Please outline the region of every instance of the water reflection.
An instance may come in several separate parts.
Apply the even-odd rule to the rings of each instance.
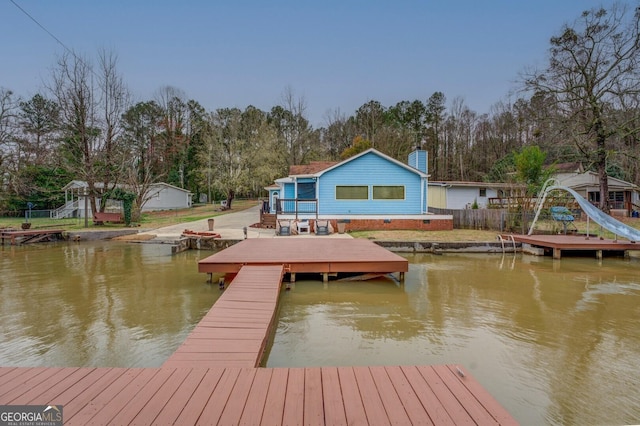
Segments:
[[[522,424],[636,424],[640,418],[640,370],[637,366],[640,349],[640,264],[637,260],[607,259],[601,262],[586,258],[554,260],[549,258],[478,255],[410,256],[410,270],[402,288],[390,280],[358,283],[335,283],[299,282],[292,291],[284,293],[279,326],[268,361],[268,366],[379,365],[462,363]]]
[[[221,292],[205,283],[206,276],[197,272],[198,252],[193,251],[172,257],[167,246],[145,244],[141,245],[109,242],[103,243],[39,245],[24,247],[4,247],[0,261],[2,272],[0,279],[0,321],[2,328],[0,339],[0,366],[159,366],[181,344],[188,332],[212,305]]]

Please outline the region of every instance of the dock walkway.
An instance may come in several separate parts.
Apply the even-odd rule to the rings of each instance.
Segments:
[[[246,266],[242,268],[232,283],[190,334],[185,341],[165,363],[164,367],[255,367],[259,366],[276,318],[276,312],[283,272],[282,264],[275,266]]]

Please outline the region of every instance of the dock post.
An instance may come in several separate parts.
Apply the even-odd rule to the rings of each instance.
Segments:
[[[554,248],[553,251],[553,258],[556,259],[561,259],[561,249],[557,248]]]
[[[290,281],[291,283],[295,283],[296,276],[295,272],[291,272],[290,275]]]
[[[403,272],[399,272],[399,280],[400,282],[404,282],[405,278],[405,273]]]
[[[601,260],[603,259],[603,250],[596,250],[596,259]]]
[[[327,272],[323,272],[325,273],[322,273],[323,279],[323,283],[327,283],[329,281],[328,277],[328,273]]]

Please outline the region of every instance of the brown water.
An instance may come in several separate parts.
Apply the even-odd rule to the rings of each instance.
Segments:
[[[598,260],[587,258],[554,260],[550,258],[446,254],[442,256],[423,255],[410,257],[410,271],[403,286],[388,280],[325,284],[315,281],[297,282],[292,290],[283,294],[278,328],[267,364],[271,367],[284,366],[412,365],[460,363],[522,424],[570,424],[591,425],[640,423],[640,261],[617,259]]]
[[[549,258],[447,254],[410,257],[410,271],[403,286],[393,281],[343,282],[298,281],[291,291],[283,292],[278,329],[267,366],[392,365],[461,364],[523,424],[640,424],[640,260],[606,259],[600,262],[590,258],[553,260]],[[172,257],[168,245],[104,242],[0,247],[0,366],[97,366],[150,367],[162,365],[221,294],[217,287],[206,284],[206,275],[197,273],[197,260],[211,253],[191,251]]]
[[[3,246],[0,251],[0,366],[74,366],[151,367],[161,365],[178,347],[192,328],[210,308],[220,293],[217,286],[206,285],[207,275],[197,273],[197,260],[208,253],[191,251],[172,257],[169,246],[152,244],[131,244],[111,242],[100,242],[23,246]]]

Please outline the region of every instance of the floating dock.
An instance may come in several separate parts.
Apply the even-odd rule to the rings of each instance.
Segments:
[[[358,239],[324,239],[320,238],[280,239],[265,238],[267,239],[247,239],[224,250],[199,261],[198,266],[199,272],[235,274],[245,265],[283,265],[285,273],[289,273],[293,282],[297,273],[318,273],[323,275],[324,282],[328,279],[328,275],[342,273],[398,273],[402,275],[408,271],[408,260],[385,249],[368,240]]]
[[[621,253],[626,257],[631,250],[640,250],[640,243],[635,243],[625,240],[621,240],[601,239],[595,236],[587,237],[583,235],[521,235],[511,234],[507,236],[503,236],[505,239],[511,237],[517,242],[530,245],[535,248],[540,248],[546,251],[552,251],[553,258],[558,259],[562,258],[562,251],[569,251],[594,252],[594,257],[601,259],[605,253]]]
[[[9,241],[11,245],[34,243],[38,242],[49,241],[52,239],[61,239],[64,231],[60,229],[51,229],[49,230],[4,230],[0,231],[0,237],[2,240],[2,245],[5,245],[5,240]]]

